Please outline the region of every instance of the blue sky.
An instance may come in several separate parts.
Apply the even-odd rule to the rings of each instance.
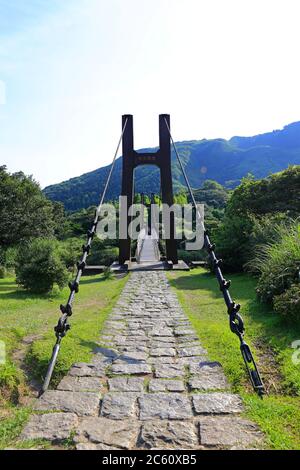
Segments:
[[[11,171],[21,170],[34,176],[43,186],[64,180],[99,167],[110,162],[120,133],[120,118],[123,113],[135,114],[135,143],[138,148],[157,144],[157,114],[170,112],[173,132],[175,140],[221,137],[229,138],[233,135],[248,135],[271,130],[300,119],[300,70],[298,49],[300,41],[299,15],[300,9],[298,0],[94,0],[0,0],[0,164],[6,164]]]
[[[41,18],[51,12],[55,13],[61,4],[69,0],[51,0],[47,1],[43,0],[1,0],[0,3],[1,12],[0,23],[0,27],[1,35],[9,35],[32,26],[35,23],[39,22]]]

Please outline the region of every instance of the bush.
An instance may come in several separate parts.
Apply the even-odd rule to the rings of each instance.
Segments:
[[[270,214],[263,216],[259,218],[253,218],[253,226],[252,231],[249,237],[249,243],[250,253],[249,251],[250,260],[256,257],[257,250],[260,246],[272,243],[272,244],[277,243],[281,240],[283,230],[288,229],[295,223],[292,219],[288,218],[285,214],[281,213],[275,214]],[[249,263],[246,263],[244,267],[247,269]],[[253,274],[255,272],[252,270]],[[250,263],[251,266],[251,260]]]
[[[76,238],[70,238],[60,242],[61,251],[61,255],[64,262],[64,263],[68,269],[73,268],[80,259],[81,259],[82,255],[82,247],[83,245],[86,241],[86,239]]]
[[[294,321],[299,322],[300,320],[300,284],[294,284],[282,294],[274,297],[274,310],[284,317],[287,321],[292,322]]]
[[[17,283],[33,293],[46,293],[50,292],[56,283],[61,290],[65,286],[68,280],[68,272],[65,264],[63,260],[63,252],[59,243],[53,239],[35,239],[26,245],[20,248],[18,253],[16,271],[17,279]]]
[[[207,261],[208,259],[207,254],[204,249],[203,250],[191,251],[182,250],[178,250],[178,259],[182,260],[186,263],[188,264],[194,261]]]
[[[242,179],[242,183],[234,190],[227,204],[223,221],[215,231],[213,238],[217,248],[217,253],[224,261],[224,268],[233,271],[242,271],[244,265],[252,259],[258,243],[264,243],[268,234],[272,233],[272,219],[268,222],[266,218],[272,218],[278,222],[282,219],[299,217],[300,211],[299,194],[300,174],[300,166],[298,165],[260,180],[255,180],[250,176]]]
[[[279,241],[267,244],[257,248],[256,256],[248,265],[252,271],[259,273],[259,279],[257,287],[257,293],[260,300],[268,302],[273,302],[274,296],[282,294],[294,284],[299,275],[300,259],[300,224],[296,222],[289,228],[283,227],[277,227],[279,237]]]
[[[113,277],[113,273],[111,269],[109,268],[111,267],[106,267],[103,272],[103,278],[106,279],[112,279]]]
[[[250,216],[249,214],[245,214],[241,217],[236,215],[229,215],[225,214],[224,220],[216,230],[215,235],[213,240],[216,244],[216,248],[217,256],[223,259],[223,265],[225,270],[236,271],[242,271],[244,265],[249,259],[250,254],[249,235],[252,230],[254,222],[254,216]]]
[[[118,247],[106,245],[107,241],[101,240],[97,238],[93,240],[91,252],[88,258],[88,265],[101,265],[110,266],[114,261],[118,259],[119,250]]]

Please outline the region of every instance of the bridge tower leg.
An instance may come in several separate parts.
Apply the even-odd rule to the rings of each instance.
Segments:
[[[166,124],[166,120],[170,130],[170,115],[159,115],[159,128],[160,160],[161,189],[162,195],[162,202],[170,207],[174,204],[171,166],[171,149],[170,134]],[[170,237],[165,240],[166,246],[166,252],[167,260],[177,264],[178,260],[177,249],[175,237],[175,226],[174,213],[171,211],[170,218]]]
[[[119,245],[119,264],[123,264],[130,259],[131,241],[128,232],[128,228],[132,218],[128,214],[128,210],[131,205],[133,192],[134,157],[133,119],[133,115],[124,115],[122,118],[122,130],[124,127],[127,119],[127,124],[123,135],[122,144],[123,153],[122,170],[122,177],[121,196],[126,196],[126,201],[123,197],[120,209],[120,232],[123,231],[123,237],[126,232],[126,238],[120,238]]]

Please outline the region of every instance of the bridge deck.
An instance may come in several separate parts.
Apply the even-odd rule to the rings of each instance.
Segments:
[[[140,263],[148,262],[159,261],[159,255],[158,244],[157,239],[153,237],[150,235],[145,235],[142,246],[140,255],[139,260]]]

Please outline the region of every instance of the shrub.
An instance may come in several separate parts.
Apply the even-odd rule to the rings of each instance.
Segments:
[[[249,241],[249,235],[252,230],[254,222],[254,217],[248,214],[244,214],[241,218],[239,215],[231,214],[226,214],[223,221],[215,232],[214,241],[216,244],[216,250],[218,257],[222,258],[224,262],[224,269],[232,271],[243,271],[243,266],[249,259],[250,250]]]
[[[92,245],[91,253],[88,258],[88,265],[101,265],[110,266],[114,261],[118,259],[119,250],[118,247],[110,246],[105,245],[103,241],[95,238]]]
[[[70,238],[60,242],[61,250],[61,255],[64,262],[64,263],[68,269],[73,268],[80,259],[82,256],[82,246],[85,242],[86,240],[85,239],[77,238]]]
[[[257,287],[257,293],[259,298],[263,301],[272,302],[275,295],[281,295],[294,284],[299,275],[300,257],[300,223],[295,221],[294,225],[288,228],[282,226],[276,228],[279,232],[279,240],[262,246],[257,248],[256,256],[248,265],[253,271],[259,273],[259,279]]]
[[[182,250],[178,250],[178,259],[180,259],[184,261],[184,262],[188,264],[194,261],[207,261],[207,255],[204,249],[202,250],[192,251]]]
[[[274,214],[270,214],[257,218],[252,217],[253,224],[252,231],[249,237],[249,243],[250,253],[249,251],[250,260],[256,257],[257,250],[260,246],[272,243],[272,244],[277,243],[280,241],[284,230],[287,229],[294,224],[294,220],[287,217],[286,214],[280,213],[276,213]],[[249,263],[246,263],[244,267],[247,269]],[[250,271],[254,272],[253,269]]]
[[[113,273],[111,269],[109,268],[111,267],[106,267],[103,272],[103,275],[104,279],[112,279],[113,277]]]
[[[274,297],[274,310],[284,317],[287,321],[292,322],[294,321],[299,322],[300,320],[300,284],[294,284],[282,294]]]
[[[30,291],[36,293],[46,293],[50,292],[56,283],[61,290],[66,284],[68,279],[68,273],[63,258],[62,250],[59,242],[53,239],[35,239],[25,246],[20,248],[18,253],[16,270],[17,280],[18,284]]]

